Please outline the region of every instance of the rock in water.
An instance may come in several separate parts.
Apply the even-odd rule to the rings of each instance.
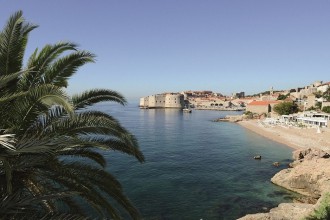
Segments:
[[[280,165],[280,163],[279,162],[275,162],[272,164],[276,167],[279,167]]]

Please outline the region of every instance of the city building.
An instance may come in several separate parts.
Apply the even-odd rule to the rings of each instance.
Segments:
[[[272,112],[273,111],[273,107],[277,104],[281,103],[281,101],[251,101],[247,106],[246,111],[249,111],[253,113],[262,114],[267,114]]]

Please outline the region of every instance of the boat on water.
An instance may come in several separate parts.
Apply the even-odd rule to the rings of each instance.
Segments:
[[[185,108],[181,110],[185,113],[191,113],[192,111],[192,110],[188,108]]]

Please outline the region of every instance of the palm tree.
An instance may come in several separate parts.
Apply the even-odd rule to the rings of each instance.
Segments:
[[[109,173],[105,171],[106,162],[102,154],[103,150],[118,151],[135,157],[138,161],[143,162],[145,158],[138,147],[137,139],[128,131],[113,117],[100,111],[88,110],[90,106],[102,101],[112,101],[123,105],[127,102],[120,93],[106,89],[95,89],[70,97],[64,92],[64,88],[68,86],[68,79],[83,65],[94,61],[94,55],[87,51],[82,51],[78,49],[76,44],[69,42],[61,42],[51,45],[47,45],[40,50],[36,49],[29,58],[26,66],[22,65],[29,33],[38,26],[25,22],[20,11],[11,16],[5,27],[0,33],[0,135],[12,134],[1,138],[12,138],[0,140],[0,202],[0,215],[9,218],[22,218],[30,215],[34,211],[33,216],[38,218],[46,216],[58,216],[62,213],[79,214],[78,219],[82,216],[89,216],[86,206],[92,208],[100,217],[105,218],[121,219],[121,215],[117,208],[116,203],[126,210],[133,219],[140,219],[139,212],[124,194],[120,183]],[[35,209],[40,215],[36,217]]]

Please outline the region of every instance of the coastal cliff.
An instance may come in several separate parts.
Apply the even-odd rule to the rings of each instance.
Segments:
[[[329,155],[327,152],[317,149],[310,149],[298,150],[293,153],[295,161],[290,165],[294,168],[289,168],[281,171],[274,176],[271,180],[273,183],[288,189],[299,193],[303,195],[309,196],[315,198],[319,198],[323,192],[330,191],[330,169],[329,171],[330,163]]]
[[[262,220],[266,219],[273,220],[298,220],[303,219],[311,214],[320,207],[321,201],[325,196],[327,192],[330,192],[330,162],[329,153],[322,150],[309,148],[307,149],[297,150],[293,152],[293,159],[295,160],[288,169],[285,169],[276,174],[271,180],[275,184],[309,197],[319,200],[316,204],[296,203],[281,203],[278,207],[271,209],[269,213],[248,214],[238,220]]]

